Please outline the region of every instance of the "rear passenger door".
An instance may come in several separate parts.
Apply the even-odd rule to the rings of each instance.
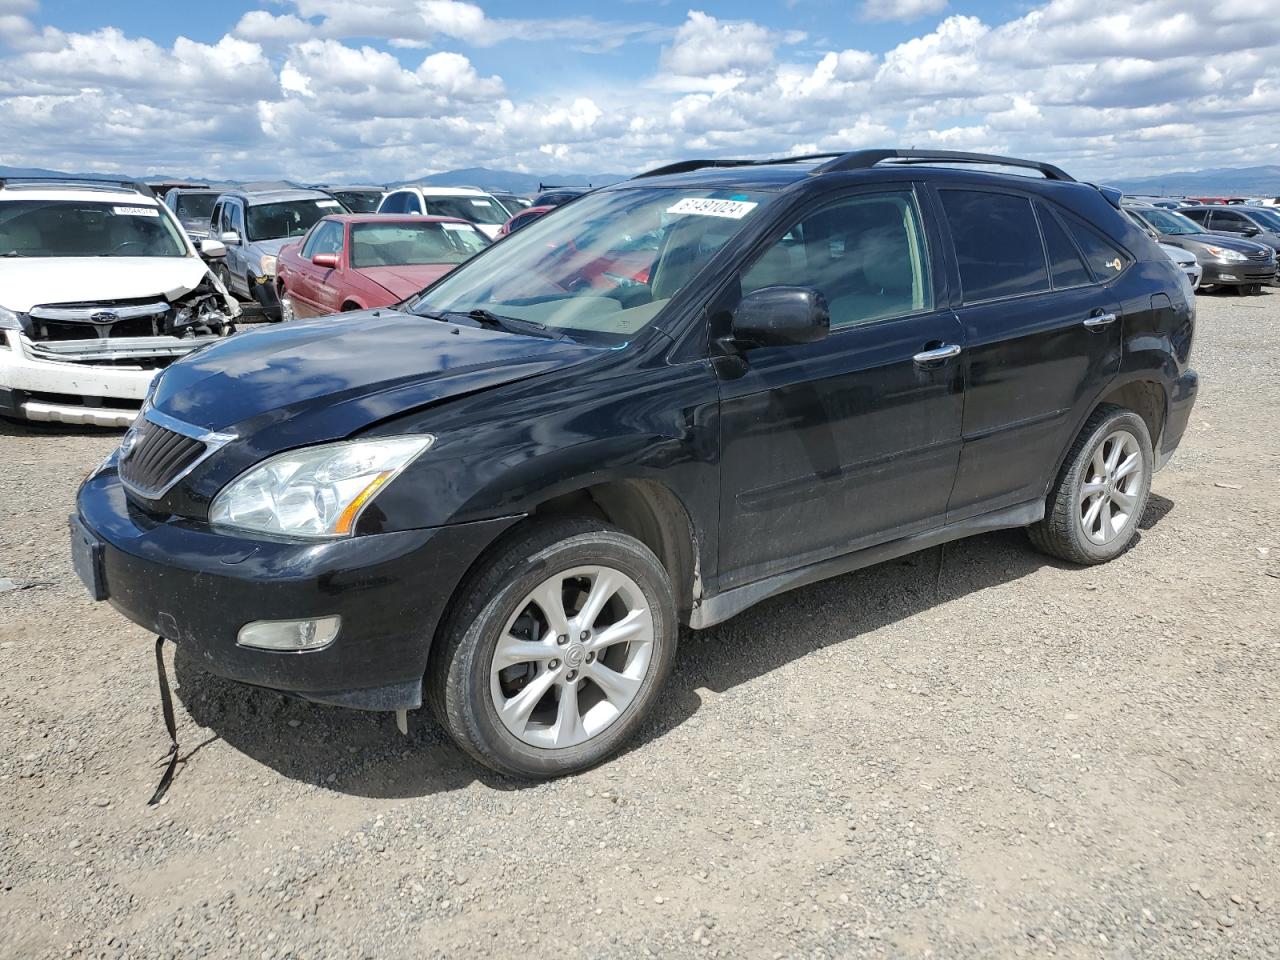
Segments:
[[[960,464],[946,516],[949,523],[1041,498],[1074,429],[1081,404],[1097,395],[1119,368],[1122,324],[1117,299],[1104,282],[1128,266],[1127,258],[1078,221],[1069,225],[1050,203],[1019,193],[969,186],[936,190],[951,239],[961,300],[956,312],[965,330],[966,391]],[[1084,243],[1098,245],[1092,257],[1104,275],[1092,267]]]
[[[721,505],[719,574],[722,588],[734,586],[941,525],[958,462],[963,394],[961,367],[963,333],[936,283],[934,253],[942,242],[934,226],[925,224],[913,185],[907,182],[858,191],[813,205],[742,270],[723,310],[713,311],[713,336],[723,336],[736,295],[775,285],[816,287],[827,298],[831,319],[830,335],[817,343],[744,349],[739,363],[721,364]]]

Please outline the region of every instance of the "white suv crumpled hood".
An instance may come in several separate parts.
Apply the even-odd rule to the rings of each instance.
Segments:
[[[76,303],[154,297],[172,300],[194,289],[206,274],[206,265],[200,257],[72,257],[42,258],[0,257],[0,306],[23,314],[38,304]]]

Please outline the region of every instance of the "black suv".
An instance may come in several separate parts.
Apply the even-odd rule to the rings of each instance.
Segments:
[[[692,161],[663,168],[585,196],[485,250],[401,306],[248,331],[168,366],[119,451],[84,482],[72,522],[75,564],[92,592],[223,676],[333,704],[403,713],[427,700],[453,738],[483,764],[517,776],[544,777],[580,770],[614,753],[650,711],[672,666],[680,624],[707,628],[778,592],[981,531],[1026,525],[1037,548],[1081,565],[1111,560],[1133,540],[1153,476],[1179,445],[1197,389],[1190,366],[1194,301],[1182,272],[1104,193],[1047,164],[952,152],[870,150],[772,161]]]

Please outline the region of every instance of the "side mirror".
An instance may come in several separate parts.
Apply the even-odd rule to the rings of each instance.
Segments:
[[[796,286],[773,286],[756,290],[743,297],[733,312],[732,331],[735,340],[751,345],[780,346],[810,343],[823,339],[828,335],[830,327],[829,309],[824,295],[816,289]]]
[[[331,269],[337,268],[338,262],[338,255],[329,253],[316,253],[311,259],[312,263],[319,267]]]
[[[1243,231],[1243,236],[1249,237],[1258,236],[1262,231],[1256,226],[1246,226]]]
[[[241,241],[240,235],[234,230],[229,230],[219,233],[218,240],[226,246],[239,245]]]
[[[200,241],[199,251],[202,256],[208,258],[221,258],[226,256],[227,249],[224,243],[218,240],[211,238],[206,238]]]

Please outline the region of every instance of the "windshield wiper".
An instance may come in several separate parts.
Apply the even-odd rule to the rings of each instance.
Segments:
[[[483,308],[476,308],[466,312],[456,311],[446,312],[446,316],[464,316],[482,326],[514,333],[525,334],[563,340],[564,334],[551,332],[545,324],[535,321],[500,315]]]

